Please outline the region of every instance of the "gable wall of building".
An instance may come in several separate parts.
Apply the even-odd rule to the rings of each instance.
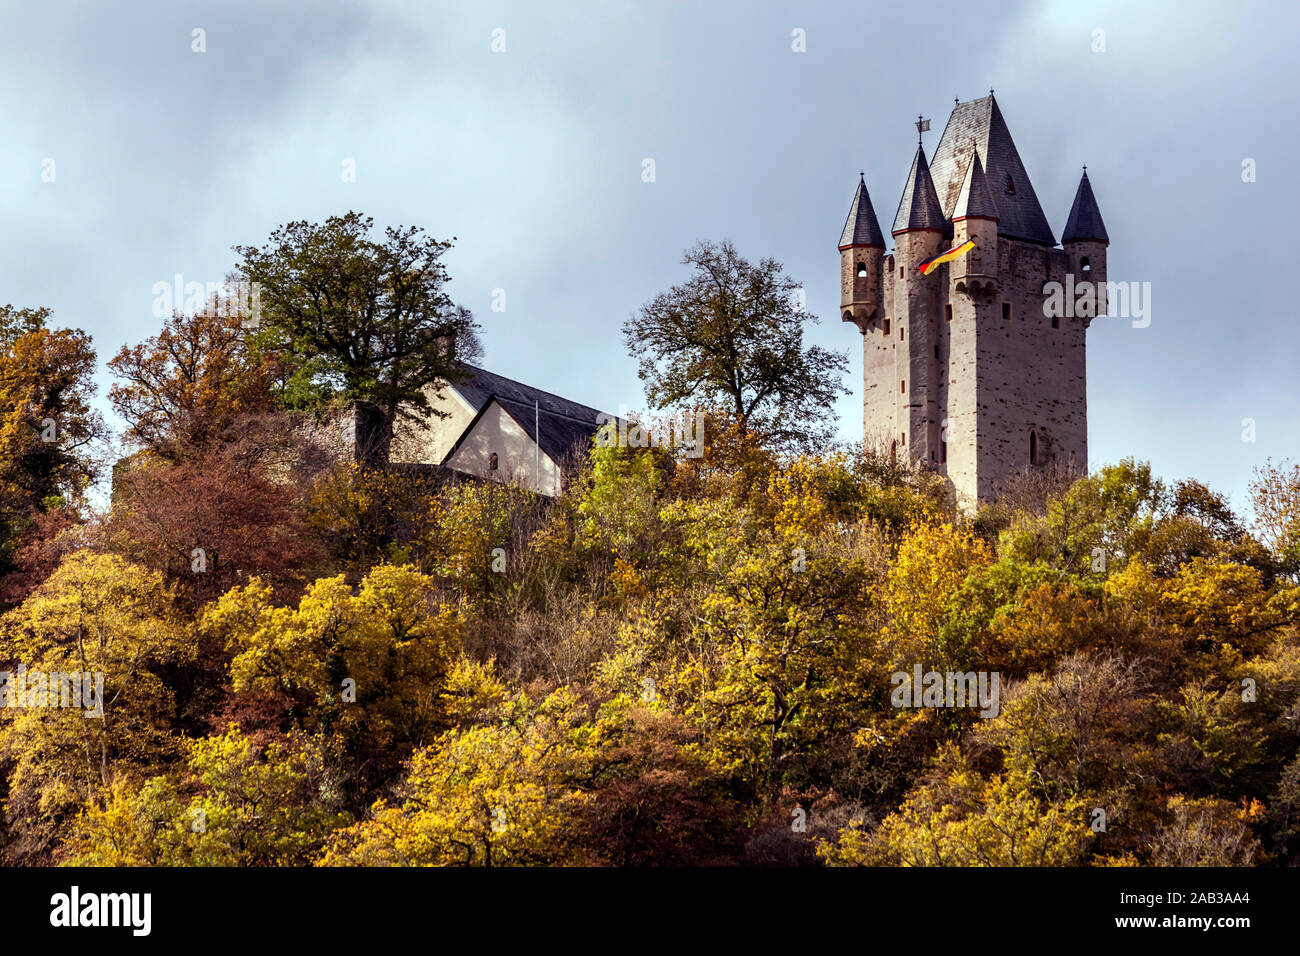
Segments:
[[[474,476],[506,484],[512,484],[553,497],[560,493],[562,481],[560,468],[544,453],[538,453],[535,444],[527,432],[494,401],[465,436],[456,450],[446,462],[447,467]],[[497,455],[498,468],[494,471],[490,466],[492,453]]]
[[[454,387],[444,384],[438,396],[431,387],[424,391],[432,407],[447,414],[447,417],[429,416],[422,425],[404,418],[395,423],[390,455],[390,460],[396,463],[422,463],[439,464],[475,416],[477,410],[461,397]]]

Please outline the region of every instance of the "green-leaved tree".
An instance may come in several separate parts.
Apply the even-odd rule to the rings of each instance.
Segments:
[[[650,405],[663,410],[683,403],[703,404],[726,412],[744,428],[779,448],[810,450],[826,446],[833,431],[832,405],[838,395],[847,392],[840,379],[848,367],[847,355],[803,343],[804,324],[819,322],[804,306],[801,284],[784,273],[783,265],[768,257],[752,265],[727,241],[716,243],[704,241],[687,250],[682,261],[694,271],[688,280],[658,295],[623,325],[628,351],[639,358],[639,371]]]

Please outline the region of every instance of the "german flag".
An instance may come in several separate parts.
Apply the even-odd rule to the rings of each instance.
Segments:
[[[921,273],[927,275],[941,264],[951,261],[964,255],[976,246],[972,238],[959,245],[955,246],[919,266]]]

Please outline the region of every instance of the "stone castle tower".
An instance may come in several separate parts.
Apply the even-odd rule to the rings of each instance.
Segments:
[[[1105,314],[1107,234],[1085,170],[1058,247],[992,92],[985,98],[956,104],[930,164],[919,144],[892,228],[894,251],[889,254],[864,181],[859,182],[840,241],[843,321],[855,323],[864,336],[864,439],[932,468],[951,481],[963,506],[994,500],[1015,474],[1051,463],[1087,469],[1086,332],[1094,314]],[[1085,281],[1100,283],[1094,306],[1072,309],[1064,316],[1048,315],[1045,284],[1059,281],[1067,290]],[[921,264],[970,238],[976,245],[970,252],[923,275]]]

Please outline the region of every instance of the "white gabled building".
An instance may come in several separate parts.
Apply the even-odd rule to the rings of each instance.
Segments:
[[[561,493],[563,469],[568,459],[588,447],[601,424],[614,419],[598,410],[467,364],[465,378],[460,382],[443,382],[440,396],[429,395],[431,404],[447,417],[431,417],[424,426],[400,421],[396,427],[390,455],[390,462],[435,464],[478,478],[513,484],[552,497]]]

